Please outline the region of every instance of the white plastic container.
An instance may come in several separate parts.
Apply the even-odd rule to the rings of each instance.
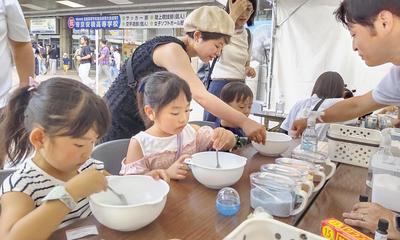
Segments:
[[[267,240],[278,239],[287,240],[291,239],[296,240],[300,240],[304,239],[311,240],[327,240],[322,237],[281,222],[273,219],[266,218],[264,219],[253,218],[244,221],[234,230],[230,234],[223,239],[226,240]]]
[[[306,192],[301,189],[302,181],[298,182],[286,176],[281,175],[268,172],[255,172],[250,175],[251,188],[250,195],[250,206],[255,209],[260,206],[273,215],[280,217],[286,217],[298,214],[306,207],[308,200],[308,196]],[[302,200],[300,206],[296,206],[296,200],[297,194]]]
[[[378,151],[381,137],[380,131],[376,130],[357,127],[348,126],[339,124],[332,124],[327,134],[328,144],[328,154],[332,161],[335,161],[368,168],[371,157],[374,154]]]
[[[400,158],[396,157],[391,157],[391,159],[388,163],[382,160],[383,155],[374,155],[371,163],[373,171],[372,186],[372,194],[371,201],[379,204],[393,211],[400,212],[400,204],[399,206],[400,198],[400,165],[399,167]]]

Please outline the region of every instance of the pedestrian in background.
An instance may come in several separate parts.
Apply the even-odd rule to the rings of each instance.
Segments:
[[[78,75],[79,73],[78,69],[79,71],[80,60],[78,60],[78,56],[79,58],[81,54],[81,50],[82,46],[81,43],[78,48],[76,50],[74,56],[74,60],[76,61],[75,63],[75,67],[76,69]]]
[[[57,60],[57,53],[54,44],[51,44],[48,50],[48,58],[50,70],[50,71],[53,76],[56,72]]]
[[[64,74],[67,74],[69,67],[69,58],[67,53],[64,53],[63,56],[63,68]]]
[[[46,61],[47,57],[47,52],[45,48],[44,49],[43,44],[42,42],[38,42],[38,46],[39,52],[41,56],[41,58],[37,60],[39,60],[39,74],[47,75]]]
[[[80,56],[78,57],[78,61],[80,61],[79,72],[79,76],[81,79],[82,83],[93,89],[95,85],[95,81],[89,77],[89,75],[91,64],[91,51],[89,45],[88,47],[89,41],[89,40],[87,36],[81,36],[80,40],[82,47]]]
[[[107,44],[107,40],[106,39],[102,39],[99,41],[101,48],[101,49],[98,60],[99,68],[99,79],[101,75],[102,76],[106,75],[106,80],[108,79],[112,79],[110,72],[109,66],[110,60],[109,53],[110,53],[109,49],[106,44]],[[103,84],[104,85],[108,86],[112,85],[110,83],[105,81]],[[96,62],[96,60],[93,61]]]
[[[121,57],[119,52],[118,51],[118,45],[112,45],[110,48],[111,55],[110,68],[110,73],[112,76],[111,82],[106,82],[108,79],[105,81],[107,85],[112,83],[113,80],[118,76],[120,69]]]

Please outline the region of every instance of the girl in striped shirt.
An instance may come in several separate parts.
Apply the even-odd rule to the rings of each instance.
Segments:
[[[21,86],[11,96],[2,116],[3,120],[0,125],[0,156],[6,154],[13,166],[22,162],[17,171],[5,179],[0,189],[1,212],[0,219],[0,239],[46,239],[56,228],[64,226],[80,218],[84,218],[91,214],[87,196],[107,189],[107,181],[105,177],[110,174],[105,171],[103,163],[90,158],[94,142],[108,131],[111,119],[106,103],[88,87],[75,80],[63,78],[52,78],[40,84],[35,82],[27,86]],[[155,178],[162,178],[168,181],[168,177],[164,171],[148,173]],[[33,153],[34,158],[21,161]]]

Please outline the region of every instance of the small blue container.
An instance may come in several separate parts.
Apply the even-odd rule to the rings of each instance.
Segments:
[[[228,216],[236,214],[238,212],[240,205],[240,199],[239,195],[235,189],[228,187],[224,187],[226,188],[221,189],[218,194],[217,196],[216,203],[217,210],[222,214]]]

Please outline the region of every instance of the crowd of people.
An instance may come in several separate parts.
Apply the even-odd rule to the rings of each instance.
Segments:
[[[89,46],[89,38],[83,35],[80,39],[80,44],[71,59],[68,53],[64,53],[60,59],[59,54],[60,49],[53,44],[48,45],[44,47],[42,42],[31,41],[33,53],[34,53],[35,73],[33,76],[34,79],[41,74],[46,75],[48,69],[52,76],[56,74],[58,58],[60,61],[60,65],[62,68],[64,74],[68,74],[68,71],[71,67],[72,60],[74,61],[77,72],[82,82],[94,89],[94,80],[89,77],[91,66],[96,63],[95,56]],[[101,47],[98,58],[99,62],[99,74],[100,79],[106,77],[102,84],[108,87],[112,85],[110,84],[115,80],[119,73],[121,62],[121,56],[118,51],[118,45],[112,45],[108,48],[106,39],[100,39],[99,43]]]
[[[29,35],[18,0],[0,1],[6,11],[0,13],[8,16],[0,21],[20,31],[9,31],[5,28],[0,28],[0,46],[10,45],[20,80],[20,86],[10,94],[11,82],[11,59],[8,54],[1,54],[0,58],[7,66],[0,76],[0,130],[0,164],[6,162],[13,166],[19,165],[18,169],[4,181],[0,190],[1,209],[0,222],[0,239],[46,239],[54,230],[91,214],[87,196],[107,189],[107,173],[102,162],[90,157],[94,144],[124,138],[131,138],[126,158],[122,160],[120,174],[145,174],[168,182],[172,179],[184,179],[191,168],[183,161],[195,153],[209,149],[228,150],[239,148],[252,141],[265,144],[267,131],[264,126],[248,118],[253,100],[253,94],[244,82],[245,77],[255,77],[255,71],[249,65],[252,34],[244,28],[245,23],[252,25],[258,1],[246,0],[229,0],[225,10],[212,6],[200,7],[188,15],[184,22],[185,36],[176,37],[166,36],[155,37],[138,47],[120,68],[121,58],[116,45],[108,48],[106,39],[100,39],[101,50],[97,58],[100,70],[110,87],[103,99],[93,92],[94,80],[89,77],[90,66],[96,59],[90,50],[88,36],[82,36],[75,56],[79,64],[79,75],[81,82],[66,78],[54,77],[41,83],[34,79],[42,72],[46,74],[45,64],[49,62],[49,72],[55,74],[57,51],[54,45],[46,46],[45,52],[42,43],[30,42]],[[303,109],[323,110],[326,114],[322,118],[324,123],[349,121],[389,105],[400,105],[399,89],[400,75],[400,2],[396,0],[369,1],[361,0],[343,0],[335,13],[336,18],[348,28],[353,39],[353,49],[359,52],[368,66],[375,66],[389,62],[394,64],[390,72],[373,91],[360,96],[347,97],[344,81],[338,72],[324,72],[316,81],[310,98],[298,101],[281,127],[282,132],[295,131],[294,137],[299,137],[306,126],[306,119],[302,119]],[[375,203],[359,203],[343,215],[347,224],[368,229],[375,232],[379,218],[389,220],[389,238],[400,239],[400,228],[397,214]],[[204,63],[219,58],[211,76],[212,81],[208,90],[197,76],[190,63],[190,57],[199,57]],[[206,110],[205,120],[215,121],[217,127],[199,126],[188,123],[191,110],[190,103],[192,98]],[[67,74],[70,59],[68,54],[63,54],[64,73]],[[326,128],[322,125],[320,133],[321,139]],[[400,126],[399,118],[394,125]]]

